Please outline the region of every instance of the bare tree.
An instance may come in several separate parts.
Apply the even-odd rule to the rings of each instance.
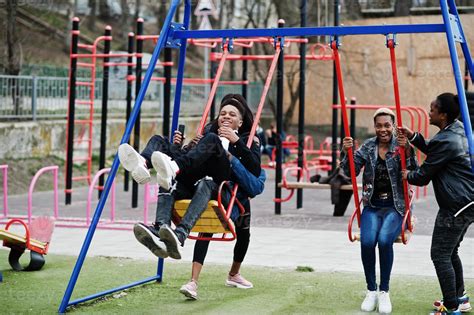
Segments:
[[[394,16],[406,16],[410,15],[410,9],[412,5],[412,1],[410,0],[397,0],[395,1],[394,10]]]
[[[346,12],[346,17],[351,20],[355,20],[363,18],[362,17],[361,8],[359,0],[346,0],[344,1]]]
[[[96,10],[97,4],[96,0],[89,0],[88,3],[89,9],[90,7],[90,12],[88,18],[88,27],[91,31],[95,32],[96,28],[95,27],[96,21],[96,17],[97,13]]]
[[[6,70],[7,74],[16,76],[19,75],[21,66],[21,44],[18,38],[16,27],[16,19],[18,4],[18,0],[7,0],[6,4],[7,18],[7,23],[6,27],[7,31],[6,37],[7,55],[7,65]],[[14,110],[15,115],[18,115],[20,111],[20,102],[19,83],[17,78],[13,78],[8,80],[8,84],[12,94]]]

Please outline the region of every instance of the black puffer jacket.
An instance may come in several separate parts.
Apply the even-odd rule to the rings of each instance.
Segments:
[[[426,159],[422,165],[415,171],[408,173],[408,182],[413,185],[422,186],[426,185],[432,180],[436,198],[440,209],[454,214],[459,210],[474,200],[474,175],[471,168],[468,152],[467,140],[464,131],[463,125],[460,121],[456,120],[451,124],[439,132],[430,141],[426,141],[421,134],[417,134],[411,143],[427,155]],[[465,210],[474,211],[474,205],[470,209]]]

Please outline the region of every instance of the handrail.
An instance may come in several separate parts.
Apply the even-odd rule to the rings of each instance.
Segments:
[[[58,168],[60,168],[56,165],[54,166],[50,166],[41,168],[34,176],[30,184],[28,194],[28,223],[31,224],[32,214],[32,197],[34,188],[39,177],[44,173],[50,171],[53,173],[53,187],[54,209],[54,218],[57,219],[58,217]]]
[[[91,221],[90,216],[91,218],[91,207],[92,195],[96,187],[96,183],[103,174],[109,173],[111,169],[109,168],[105,168],[98,171],[92,180],[90,185],[89,185],[87,201],[86,212],[86,222],[87,226],[89,226]],[[111,189],[111,198],[110,200],[111,204],[110,221],[111,223],[115,221],[115,180],[112,184]]]

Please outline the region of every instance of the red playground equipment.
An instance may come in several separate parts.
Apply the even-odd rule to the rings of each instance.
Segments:
[[[34,271],[39,270],[44,266],[45,262],[43,255],[47,254],[52,235],[54,228],[54,221],[48,217],[39,217],[35,219],[28,225],[23,221],[19,219],[12,219],[6,224],[5,229],[0,229],[0,237],[3,241],[3,246],[10,248],[9,263],[15,271]],[[10,226],[15,223],[21,224],[25,230],[25,235],[20,235],[9,231]],[[30,263],[25,267],[22,266],[19,261],[25,250],[30,250]]]

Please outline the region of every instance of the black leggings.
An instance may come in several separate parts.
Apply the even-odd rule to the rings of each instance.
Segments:
[[[242,214],[235,222],[236,236],[236,242],[234,248],[234,254],[233,261],[235,262],[242,263],[244,259],[249,246],[250,236],[250,212]],[[203,266],[208,249],[210,241],[198,240],[195,244],[194,248],[193,261],[199,263]],[[211,237],[213,234],[204,234],[203,237]]]

